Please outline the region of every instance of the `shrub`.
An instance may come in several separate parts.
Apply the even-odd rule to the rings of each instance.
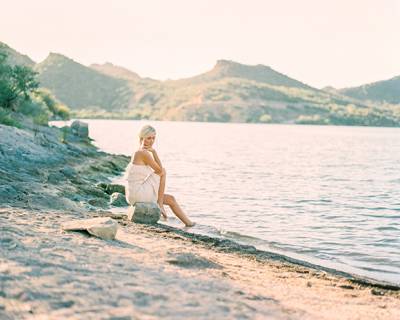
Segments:
[[[0,106],[6,109],[10,109],[14,111],[20,100],[29,100],[29,95],[38,88],[39,84],[36,78],[36,73],[29,67],[17,65],[13,66],[6,63],[7,55],[6,51],[0,50]]]
[[[259,121],[259,122],[266,123],[270,123],[272,121],[272,117],[268,114],[264,114],[260,116]]]
[[[47,114],[45,113],[41,113],[43,114],[39,114],[33,117],[33,122],[38,125],[42,125],[43,126],[48,125],[49,118]]]
[[[35,92],[34,95],[34,99],[39,102],[43,103],[47,108],[50,113],[49,115],[52,119],[61,120],[68,120],[70,116],[70,111],[68,107],[58,101],[47,89],[41,88],[41,89]]]
[[[0,108],[0,124],[11,126],[15,127],[20,128],[22,127],[20,123],[11,116],[10,113],[2,108]]]
[[[329,124],[329,120],[321,117],[320,115],[299,115],[295,122],[297,124]]]

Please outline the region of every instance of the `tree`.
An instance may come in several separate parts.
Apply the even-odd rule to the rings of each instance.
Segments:
[[[6,109],[11,109],[15,112],[15,106],[18,99],[28,100],[30,93],[34,92],[39,87],[39,83],[36,79],[37,73],[28,67],[18,65],[12,66],[7,63],[7,53],[0,50],[0,105]]]
[[[39,87],[39,83],[36,79],[37,73],[30,68],[25,66],[16,65],[12,69],[13,88],[16,93],[23,96],[25,100],[29,98],[29,94],[34,91]]]

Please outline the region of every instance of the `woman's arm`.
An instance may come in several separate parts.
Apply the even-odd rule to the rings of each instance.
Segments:
[[[149,150],[153,155],[154,159],[161,168],[162,168],[162,164],[160,159],[159,158],[157,153],[155,149],[151,149]]]
[[[143,150],[144,151],[140,151],[143,161],[146,165],[148,165],[153,169],[156,174],[161,176],[164,174],[164,170],[160,164],[161,164],[161,162],[157,162],[147,151]]]

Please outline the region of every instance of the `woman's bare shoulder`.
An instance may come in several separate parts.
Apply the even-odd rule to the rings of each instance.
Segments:
[[[144,150],[140,149],[136,151],[135,151],[133,155],[132,156],[132,160],[131,160],[133,163],[142,161],[148,158],[149,156],[148,152]]]
[[[146,157],[149,155],[149,152],[145,150],[141,149],[140,149],[136,151],[135,151],[133,156],[137,156]]]

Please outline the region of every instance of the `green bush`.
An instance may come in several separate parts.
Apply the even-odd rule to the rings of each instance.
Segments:
[[[7,63],[7,53],[0,48],[0,107],[2,107],[1,119],[1,123],[12,125],[19,125],[19,123],[11,117],[7,110],[14,112],[15,111],[32,118],[34,123],[40,125],[46,125],[50,119],[64,120],[69,119],[69,109],[58,101],[47,89],[38,89],[39,83],[36,78],[38,74],[28,67],[19,65],[12,66]]]
[[[34,100],[38,102],[39,103],[44,104],[48,110],[50,112],[49,117],[54,120],[68,120],[70,117],[70,111],[68,107],[58,101],[47,89],[41,88],[41,89],[36,91],[33,96]]]
[[[264,123],[268,123],[272,122],[272,117],[268,114],[264,114],[260,116],[259,121],[260,122]]]
[[[21,103],[18,107],[16,111],[20,112],[20,113],[32,118],[40,116],[43,118],[44,117],[40,115],[44,115],[48,118],[49,118],[51,114],[46,105],[41,101],[37,99],[33,98],[32,100],[26,100]]]
[[[295,122],[297,124],[314,124],[318,125],[329,124],[329,119],[326,119],[322,117],[319,115],[299,115]]]
[[[13,66],[9,65],[6,61],[8,55],[4,50],[0,50],[0,105],[1,107],[15,111],[15,107],[18,105],[19,101],[29,100],[30,94],[38,88],[39,84],[36,78],[36,73],[29,67],[17,65]]]
[[[43,113],[41,114],[39,114],[33,117],[33,122],[38,125],[44,126],[48,125],[49,118],[47,114]]]
[[[0,108],[0,124],[11,126],[15,127],[20,128],[22,127],[20,123],[12,117],[10,113],[2,108]]]

